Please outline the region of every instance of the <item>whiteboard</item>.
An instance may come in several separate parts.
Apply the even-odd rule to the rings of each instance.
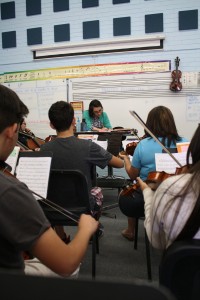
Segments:
[[[12,89],[17,93],[21,100],[25,103],[29,110],[29,114],[27,118],[27,127],[31,129],[35,135],[41,138],[45,138],[51,134],[55,134],[55,131],[50,128],[49,123],[48,115],[48,111],[50,107],[54,102],[62,100],[67,101],[67,79],[58,79],[56,80],[42,80],[22,82],[17,82],[5,83],[6,86]]]
[[[39,137],[44,138],[56,132],[49,127],[48,111],[52,103],[62,100],[70,102],[73,101],[83,101],[84,109],[88,109],[89,104],[91,100],[96,99],[100,100],[111,121],[112,127],[119,126],[126,128],[133,128],[138,130],[139,136],[143,135],[144,131],[141,125],[130,115],[129,110],[134,110],[145,122],[149,111],[154,107],[160,105],[168,107],[173,113],[179,134],[190,140],[200,120],[200,77],[197,78],[196,82],[192,84],[191,80],[185,81],[183,73],[182,80],[183,87],[181,91],[177,93],[170,91],[169,87],[171,82],[171,72],[166,72],[162,73],[144,73],[124,75],[90,77],[67,79],[41,80],[5,83],[5,85],[14,90],[28,107],[30,112],[27,119],[27,126]]]
[[[193,85],[182,81],[183,87],[180,92],[172,92],[169,88],[171,81],[171,72],[167,72],[163,73],[144,73],[128,75],[94,77],[70,79],[69,82],[69,97],[70,101],[83,101],[84,105],[84,109],[88,109],[89,104],[91,100],[96,99],[100,100],[104,109],[107,113],[111,122],[112,127],[119,126],[126,128],[133,128],[138,130],[139,136],[143,135],[144,131],[141,125],[133,118],[129,112],[129,110],[134,110],[145,122],[149,111],[156,106],[162,105],[168,107],[173,113],[177,128],[180,135],[185,137],[190,140],[200,121],[200,80]]]

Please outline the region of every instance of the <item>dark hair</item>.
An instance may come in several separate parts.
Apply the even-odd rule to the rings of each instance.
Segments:
[[[180,210],[182,205],[184,204],[184,199],[188,196],[188,192],[193,191],[194,193],[194,198],[196,194],[196,201],[200,201],[200,189],[199,185],[200,179],[200,126],[199,124],[193,136],[187,151],[187,160],[188,172],[192,174],[192,175],[188,181],[185,185],[181,190],[177,191],[177,184],[179,180],[183,177],[180,177],[168,187],[169,188],[165,191],[160,199],[160,204],[165,194],[170,191],[171,197],[166,208],[166,210],[168,210],[172,209],[173,203],[176,198],[179,198],[179,202],[178,209]],[[168,240],[170,240],[170,235],[172,231],[174,224],[176,221],[176,215],[175,217],[171,222],[171,227],[170,231],[168,235]],[[165,209],[164,211],[163,209],[162,216],[164,216],[166,212]],[[192,159],[192,166],[190,163],[190,156]],[[174,194],[173,187],[175,187],[176,194]],[[152,227],[155,220],[155,218],[152,223]],[[159,207],[158,205],[157,209],[158,211]],[[155,217],[157,212],[156,210]],[[153,236],[153,232],[152,230],[152,234]]]
[[[170,145],[173,141],[174,144],[181,139],[177,131],[173,115],[170,109],[164,106],[157,106],[150,111],[148,115],[146,125],[147,127],[157,138],[160,137],[162,138],[162,142],[165,146],[166,138],[167,140],[167,147],[170,147]],[[150,135],[145,129],[145,135],[150,138]]]
[[[103,110],[103,107],[100,101],[96,99],[95,99],[91,101],[89,105],[89,115],[92,119],[94,117],[93,108],[96,107],[101,107]]]
[[[0,133],[7,127],[12,125],[15,123],[20,124],[23,117],[28,115],[29,111],[27,107],[20,99],[16,93],[12,90],[0,84]]]
[[[71,125],[74,117],[74,110],[71,104],[68,103],[64,101],[57,101],[56,103],[52,104],[50,108],[48,113],[49,119],[52,124],[58,132],[64,131],[68,129]]]
[[[200,126],[199,124],[193,136],[189,146],[188,148],[187,155],[187,165],[189,165],[190,155],[192,159],[192,166],[193,164],[192,171],[196,171],[196,170],[200,171]]]

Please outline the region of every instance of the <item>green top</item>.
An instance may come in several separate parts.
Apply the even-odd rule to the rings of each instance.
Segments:
[[[107,113],[103,112],[102,113],[99,118],[105,128],[111,129],[112,127],[109,120]],[[87,110],[83,112],[83,120],[84,118],[87,125],[89,131],[92,130],[93,117],[92,119],[89,115],[89,110]]]

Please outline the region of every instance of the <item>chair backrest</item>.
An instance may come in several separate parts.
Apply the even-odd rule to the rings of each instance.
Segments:
[[[64,208],[72,210],[78,210],[88,212],[90,211],[89,196],[87,181],[85,175],[79,170],[51,169],[48,187],[47,198],[48,199]]]
[[[5,273],[0,273],[1,289],[1,293],[2,299],[8,299],[23,300],[27,299],[32,300],[38,299],[39,300],[45,299],[52,300],[64,300],[69,297],[75,299],[87,298],[89,300],[93,299],[98,300],[112,298],[116,300],[120,300],[123,298],[127,300],[133,300],[131,299],[140,300],[175,300],[171,293],[162,288],[157,287],[146,283],[133,283],[109,282],[109,280],[103,281],[85,280],[81,279],[75,280],[66,279],[41,277],[37,276],[17,275]]]
[[[196,240],[192,240],[182,241],[175,241],[166,251],[164,255],[160,264],[159,271],[159,280],[160,284],[168,288],[175,296],[179,300],[184,300],[189,299],[193,300],[196,299],[200,299],[200,240]]]

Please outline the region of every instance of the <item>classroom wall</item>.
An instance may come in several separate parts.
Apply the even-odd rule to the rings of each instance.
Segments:
[[[132,109],[135,100],[136,107],[145,120],[149,109],[154,105],[169,105],[178,120],[178,126],[182,134],[190,138],[196,125],[200,121],[199,113],[196,118],[189,121],[186,108],[188,99],[193,99],[193,115],[195,104],[199,112],[200,94],[199,90],[200,84],[200,31],[199,27],[200,5],[200,0],[179,0],[175,1],[169,0],[132,0],[119,4],[113,4],[113,0],[85,1],[92,3],[98,3],[97,7],[82,8],[82,0],[69,0],[69,10],[53,13],[53,4],[55,0],[41,0],[41,13],[26,17],[26,1],[34,5],[40,1],[22,0],[12,1],[0,0],[2,14],[2,4],[9,3],[15,6],[15,17],[8,19],[0,19],[0,75],[9,72],[32,70],[38,70],[44,68],[53,68],[84,65],[151,61],[166,60],[171,61],[171,70],[175,68],[174,61],[177,56],[181,59],[179,68],[184,74],[188,72],[197,76],[197,82],[194,88],[188,90],[183,83],[182,100],[176,95],[168,91],[171,71],[167,75],[167,86],[165,81],[158,81],[153,95],[149,88],[141,90],[128,87],[126,91],[130,93],[127,98],[122,85],[118,82],[118,91],[117,96],[118,102],[114,101],[115,94],[111,98],[108,90],[103,89],[96,91],[92,90],[88,95],[86,91],[80,91],[77,97],[73,89],[76,79],[69,80],[71,85],[66,91],[66,97],[67,101],[83,100],[86,109],[90,100],[97,95],[110,115],[113,126],[120,125],[127,127],[132,127],[131,118],[128,112],[121,114],[122,106]],[[163,50],[138,51],[103,55],[93,55],[41,60],[34,61],[31,49],[37,46],[44,46],[63,45],[62,42],[54,42],[54,25],[70,24],[70,41],[63,44],[72,43],[109,40],[113,39],[113,18],[130,18],[130,34],[121,37],[134,38],[160,34],[165,36]],[[153,14],[163,14],[163,28],[153,33],[146,33],[147,29],[145,18]],[[83,39],[83,22],[99,20],[99,38]],[[42,44],[32,46],[27,45],[27,30],[41,28],[42,32]],[[47,103],[65,98],[65,86],[61,93],[51,93],[51,99],[47,101],[48,90],[45,90],[45,104],[41,102],[37,112],[44,112],[44,106],[47,114]],[[2,35],[11,31],[16,33],[16,47],[3,48]],[[179,13],[189,13],[193,11],[197,12],[197,19],[195,25],[189,17],[185,19],[187,29],[183,30],[178,29],[180,24]],[[33,97],[36,94],[42,97],[35,88],[31,99],[24,92],[17,83],[16,88],[28,103],[30,109],[36,107],[38,99]],[[38,133],[44,124],[36,120],[35,124],[30,124]],[[161,86],[166,88],[167,93],[159,93]],[[45,127],[44,134],[53,132]],[[117,86],[110,85],[110,92]],[[37,113],[32,110],[30,117]],[[197,26],[190,29],[190,24]],[[47,116],[44,123],[47,127]],[[133,97],[133,102],[130,97],[131,92]],[[89,77],[88,81],[95,81]],[[47,84],[48,89],[48,81],[40,85]],[[112,113],[115,106],[115,114]],[[101,81],[99,76],[96,80]],[[116,77],[116,82],[120,79]]]
[[[114,5],[112,0],[102,0],[96,1],[100,6],[87,8],[82,9],[82,0],[69,0],[69,10],[53,13],[53,0],[41,0],[41,14],[30,16],[26,16],[26,1],[22,0],[12,1],[0,0],[1,5],[8,2],[15,2],[15,18],[8,19],[4,20],[0,19],[0,34],[16,30],[16,47],[6,49],[2,49],[2,40],[0,37],[0,73],[63,66],[119,62],[138,61],[143,61],[161,59],[166,59],[174,62],[175,57],[179,56],[181,60],[180,67],[182,71],[200,71],[200,35],[199,24],[197,29],[179,30],[179,12],[198,10],[198,21],[200,13],[200,0],[179,0],[175,1],[171,0],[151,0],[147,1],[143,0],[132,0],[128,3],[116,4]],[[105,40],[113,39],[113,18],[130,17],[130,34],[124,37],[141,37],[151,35],[151,33],[145,33],[145,16],[159,13],[163,14],[163,32],[156,32],[152,34],[165,34],[164,46],[164,50],[158,51],[146,51],[118,54],[100,55],[72,57],[37,61],[34,62],[31,49],[37,46],[43,46],[62,45],[62,42],[54,43],[54,25],[65,24],[70,24],[70,41],[65,43],[74,43],[86,41]],[[99,19],[99,39],[93,39],[83,40],[83,22]],[[39,28],[42,27],[42,45],[27,46],[27,29]]]

